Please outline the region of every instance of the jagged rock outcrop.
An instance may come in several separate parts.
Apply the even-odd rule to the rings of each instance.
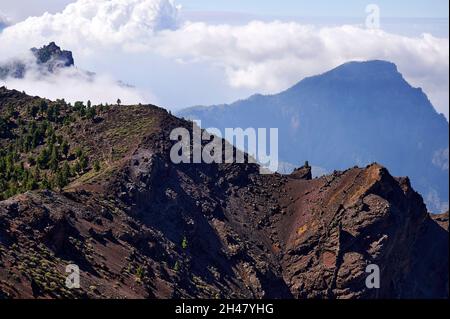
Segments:
[[[378,164],[336,172],[313,180],[309,164],[288,175],[260,175],[257,164],[173,164],[169,156],[172,143],[169,137],[171,130],[178,127],[192,128],[190,123],[172,116],[164,110],[153,106],[111,107],[97,111],[95,120],[80,119],[69,124],[55,124],[55,130],[73,145],[81,147],[90,159],[86,170],[74,176],[62,191],[36,190],[23,193],[0,202],[0,296],[8,298],[349,298],[448,298],[448,223],[448,215],[430,217],[420,195],[413,190],[408,179],[391,177],[387,169]],[[4,90],[0,92],[0,111],[12,103],[19,108],[40,101],[17,92]],[[74,263],[80,266],[81,272],[81,288],[73,290],[65,287],[65,266]],[[381,270],[380,289],[370,289],[365,285],[366,267],[375,263]],[[11,136],[0,141],[6,145],[18,132],[13,127]],[[72,113],[61,104],[61,116]],[[95,170],[93,163],[100,161],[101,165]],[[25,111],[19,111],[18,117],[24,117]]]
[[[69,67],[74,66],[74,61],[73,56],[71,51],[63,50],[53,42],[52,42],[47,45],[39,49],[35,48],[32,48],[31,51],[36,58],[36,63],[39,65],[45,65],[45,66],[49,72],[53,72],[55,69]]]
[[[312,169],[307,162],[304,166],[296,169],[291,173],[291,177],[297,178],[298,179],[302,179],[311,180],[312,178]]]
[[[63,50],[53,42],[40,48],[33,48],[30,50],[34,58],[32,61],[18,60],[19,59],[12,60],[7,63],[0,65],[0,79],[4,79],[10,77],[20,79],[24,78],[27,72],[32,69],[43,74],[57,72],[58,70],[74,66],[74,59],[71,51]]]
[[[416,278],[428,272],[418,271],[423,263],[430,265],[442,265],[435,269],[431,266],[429,270],[433,275],[444,274],[448,269],[448,255],[445,251],[446,246],[436,247],[431,238],[436,238],[442,245],[448,238],[448,230],[439,229],[427,213],[421,196],[412,189],[408,179],[394,179],[381,165],[373,164],[364,169],[356,168],[314,180],[309,183],[295,181],[291,186],[292,195],[301,194],[292,204],[287,200],[288,214],[284,225],[290,225],[291,231],[285,233],[286,253],[283,258],[285,280],[288,282],[295,297],[320,298],[397,298],[431,297],[445,291],[449,279],[433,280],[434,286],[425,288],[426,280],[419,284]],[[365,282],[367,275],[365,268],[371,264],[377,265],[381,272],[381,289],[366,289]],[[418,245],[422,250],[424,245],[437,248],[428,255],[426,261],[416,254]]]

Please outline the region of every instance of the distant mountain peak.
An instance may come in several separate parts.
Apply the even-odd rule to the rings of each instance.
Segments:
[[[283,167],[295,166],[307,160],[323,171],[331,171],[337,168],[343,169],[355,165],[363,166],[376,161],[388,167],[395,175],[411,177],[412,184],[426,199],[429,211],[440,212],[448,210],[448,170],[445,170],[445,155],[448,148],[448,123],[443,115],[438,115],[426,95],[421,89],[412,87],[404,78],[394,63],[380,60],[358,62],[351,61],[322,74],[306,78],[290,88],[278,94],[267,96],[255,95],[245,100],[226,105],[181,110],[177,114],[186,118],[201,120],[202,127],[216,127],[222,130],[228,127],[276,127],[280,130],[279,159],[284,163]],[[439,160],[443,154],[444,161]]]
[[[389,71],[398,72],[396,64],[392,62],[384,60],[369,60],[365,61],[350,61],[343,64],[335,68],[334,70],[352,68],[357,68],[362,69],[366,71],[374,71],[385,70]]]
[[[394,63],[382,60],[371,60],[367,61],[353,61],[345,63],[320,75],[313,77],[316,78],[321,78],[326,77],[334,80],[338,79],[353,80],[357,79],[374,80],[387,80],[392,79],[399,80],[403,80],[403,77]]]
[[[31,51],[36,58],[36,64],[47,64],[48,68],[50,72],[56,68],[69,67],[74,66],[74,62],[73,55],[71,51],[62,50],[55,42],[51,42],[43,47],[38,49],[36,48],[32,48]]]
[[[370,60],[368,61],[351,61],[338,66],[328,71],[321,74],[305,78],[284,92],[288,94],[294,94],[305,89],[305,87],[318,87],[318,84],[327,85],[332,82],[342,85],[373,87],[385,86],[386,87],[409,88],[411,87],[400,72],[395,64],[391,62],[382,60]]]
[[[352,61],[341,65],[324,74],[329,75],[336,75],[340,77],[349,77],[360,76],[368,78],[378,77],[377,78],[383,77],[387,77],[398,76],[399,74],[397,67],[394,63],[382,60],[372,60],[368,61]]]
[[[74,66],[74,59],[71,51],[63,50],[54,42],[50,42],[49,44],[39,48],[32,48],[30,50],[35,58],[35,61],[31,62],[32,63],[22,60],[16,59],[0,66],[0,79],[4,79],[8,77],[19,78],[19,79],[24,77],[28,69],[36,67],[43,73],[50,72],[48,73],[53,73],[57,70]]]

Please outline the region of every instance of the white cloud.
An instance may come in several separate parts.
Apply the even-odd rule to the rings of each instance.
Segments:
[[[179,23],[178,18],[179,8],[170,0],[80,0],[67,6],[61,13],[31,18],[8,28],[0,36],[0,51],[13,55],[15,50],[24,50],[32,46],[40,46],[46,42],[55,41],[63,47],[74,51],[76,55],[88,56],[100,50],[112,50],[123,53],[125,69],[128,51],[153,52],[186,63],[200,61],[209,63],[223,70],[229,85],[236,88],[246,88],[263,93],[274,93],[288,87],[305,77],[317,74],[350,60],[384,59],[394,62],[412,85],[422,87],[438,110],[448,116],[449,40],[425,34],[419,37],[406,37],[385,32],[381,30],[367,30],[358,26],[318,27],[285,22],[253,22],[242,25],[213,25],[197,22]]]
[[[77,2],[69,4],[62,12],[54,14],[46,13],[38,17],[30,17],[24,21],[4,30],[1,39],[3,45],[13,44],[23,51],[23,45],[29,45],[39,46],[51,39],[66,47],[73,47],[83,51],[95,50],[96,47],[116,45],[126,48],[133,48],[149,42],[155,32],[168,29],[176,29],[177,23],[178,7],[173,4],[172,0],[78,0]]]
[[[449,202],[443,202],[439,196],[438,192],[434,189],[430,189],[426,196],[425,197],[427,205],[429,211],[434,212],[442,213],[448,211],[449,209]]]
[[[54,74],[43,78],[35,75],[29,74],[23,79],[7,79],[4,81],[0,80],[0,86],[6,85],[9,88],[13,88],[31,95],[42,96],[53,100],[64,98],[67,102],[84,101],[91,100],[94,104],[107,103],[115,103],[119,97],[123,104],[155,103],[156,98],[149,93],[143,94],[140,90],[120,84],[112,78],[106,75],[101,75],[91,79],[79,77],[80,73],[75,69],[69,69],[60,72],[59,74]]]
[[[296,83],[299,79],[324,72],[343,63],[353,60],[385,59],[394,62],[412,85],[424,88],[439,111],[448,115],[449,41],[426,34],[415,38],[391,34],[378,30],[369,30],[355,26],[329,27],[317,28],[296,23],[274,22],[268,23],[255,21],[243,26],[217,25],[207,25],[203,23],[191,23],[174,32],[168,32],[163,35],[159,49],[164,54],[187,60],[207,59],[225,69],[230,85],[237,87],[245,87],[268,93],[274,93]]]
[[[440,168],[444,171],[448,171],[449,169],[449,148],[447,147],[448,148],[437,150],[433,155],[432,162],[435,166]]]
[[[34,57],[31,53],[20,55],[19,60],[26,65],[26,72],[24,78],[16,78],[10,77],[0,81],[0,86],[5,86],[26,92],[31,95],[42,96],[53,100],[64,98],[67,102],[85,101],[90,100],[93,104],[108,103],[115,103],[119,97],[124,104],[135,104],[149,102],[155,103],[156,98],[149,93],[144,93],[133,87],[118,82],[111,77],[105,74],[93,74],[74,67],[56,69],[53,73],[48,72],[45,68],[38,66]]]

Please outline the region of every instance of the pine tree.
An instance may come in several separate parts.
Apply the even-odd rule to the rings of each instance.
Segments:
[[[62,170],[62,174],[64,178],[66,181],[67,183],[68,181],[71,176],[71,172],[69,164],[66,162],[68,161],[64,162]]]
[[[88,161],[87,157],[83,154],[82,154],[79,159],[80,160],[78,160],[82,171],[84,171],[88,166]]]
[[[57,171],[59,165],[59,161],[58,150],[56,146],[54,145],[53,144],[51,151],[49,166],[50,169],[55,172]]]
[[[42,116],[43,116],[46,111],[47,111],[48,107],[48,105],[46,101],[45,100],[41,100],[39,107],[39,110]]]
[[[65,157],[67,159],[69,153],[70,147],[66,140],[63,140],[62,144],[61,145],[61,149],[62,153]]]
[[[50,155],[48,150],[47,148],[43,148],[37,159],[37,162],[40,168],[43,169],[47,168],[49,160]]]
[[[55,180],[55,186],[61,190],[68,184],[68,180],[65,177],[62,171],[60,170],[59,169],[56,173]]]
[[[97,159],[94,163],[94,169],[96,172],[100,171],[100,163]]]

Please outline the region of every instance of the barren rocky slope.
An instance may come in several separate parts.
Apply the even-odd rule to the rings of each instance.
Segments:
[[[258,166],[253,164],[173,164],[168,156],[172,144],[168,136],[174,127],[191,128],[191,123],[181,120],[154,106],[97,106],[93,116],[78,114],[62,101],[46,101],[49,107],[58,103],[58,113],[51,125],[60,141],[67,141],[71,148],[66,156],[58,156],[59,161],[71,168],[80,163],[80,157],[71,153],[80,149],[86,158],[81,169],[70,170],[65,186],[58,182],[59,171],[43,165],[35,187],[21,189],[22,178],[7,198],[0,202],[0,298],[359,298],[448,298],[448,214],[430,217],[420,195],[413,190],[407,178],[393,178],[383,166],[375,164],[362,168],[354,168],[311,180],[310,168],[305,166],[288,175],[260,175]],[[20,139],[28,122],[45,120],[45,113],[29,115],[30,105],[40,104],[43,100],[0,88],[0,113],[5,123],[0,145],[4,151]],[[34,172],[29,156],[37,156],[48,143],[46,139],[16,155],[14,163],[21,163],[24,171]],[[65,266],[74,263],[80,266],[81,272],[81,289],[65,288]],[[370,264],[379,265],[381,272],[381,289],[367,289],[365,268]],[[57,180],[44,184],[43,175]],[[17,180],[8,175],[3,177],[11,183]]]

